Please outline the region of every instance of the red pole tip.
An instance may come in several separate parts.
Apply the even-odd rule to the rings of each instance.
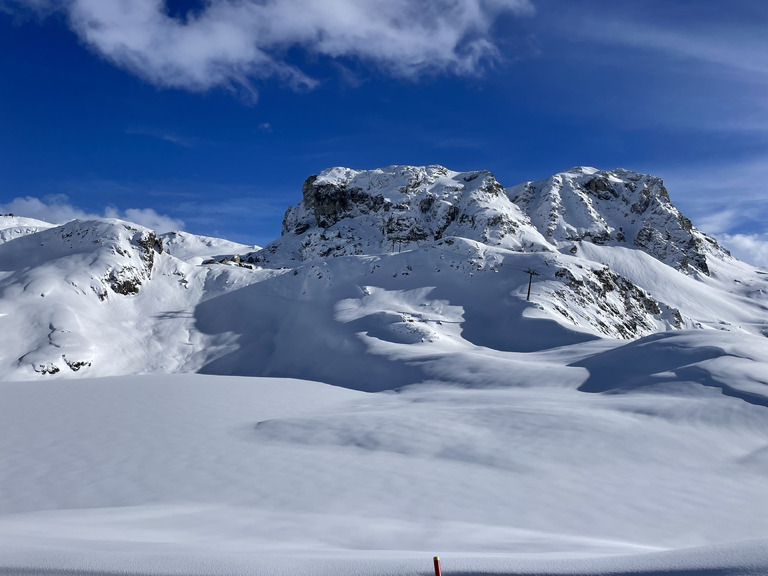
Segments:
[[[435,556],[433,559],[434,562],[435,576],[441,576],[440,560],[438,556]]]

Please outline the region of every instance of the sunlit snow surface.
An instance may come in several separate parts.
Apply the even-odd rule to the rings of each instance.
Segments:
[[[0,410],[0,510],[0,565],[5,573],[27,573],[26,568],[169,573],[426,573],[431,554],[442,554],[446,573],[607,573],[700,569],[717,570],[685,573],[756,574],[768,567],[765,541],[646,556],[652,552],[764,537],[768,530],[765,472],[768,465],[768,424],[765,407],[723,395],[716,389],[683,382],[619,394],[587,394],[554,380],[546,364],[527,367],[540,386],[479,389],[423,384],[395,392],[372,394],[300,380],[192,375],[138,376],[51,382],[3,383]],[[689,344],[684,334],[660,352],[665,369],[676,368],[675,356]],[[733,369],[751,341],[734,342]],[[590,378],[584,368],[572,368],[575,383]],[[607,555],[631,555],[625,558],[585,559]]]
[[[397,572],[395,559],[409,572],[422,573],[429,567],[400,557],[442,553],[447,570],[453,553],[459,570],[537,570],[552,557],[638,553],[762,537],[768,529],[768,509],[764,480],[768,453],[766,408],[690,384],[626,394],[587,394],[553,381],[546,367],[529,367],[542,386],[477,390],[437,385],[414,386],[398,392],[372,394],[298,380],[181,375],[118,377],[60,382],[2,383],[0,501],[1,566],[70,567],[204,573],[217,556],[234,566],[288,573],[298,560],[300,571],[312,572],[309,557],[320,556],[319,564],[335,571]],[[746,545],[735,553],[709,551],[665,557],[674,563],[741,564],[744,559],[766,566],[765,547]],[[667,566],[660,557],[642,557],[623,560],[552,564],[562,570],[592,571],[596,567]],[[521,554],[525,556],[486,557],[478,565],[463,558],[478,553]],[[685,339],[666,350],[672,365],[676,346],[685,347]]]
[[[193,574],[222,573],[426,574],[432,554],[442,555],[446,573],[622,573],[759,574],[768,567],[768,541],[748,542],[768,535],[768,501],[764,482],[768,464],[768,420],[763,396],[736,398],[699,383],[701,374],[746,386],[768,372],[765,350],[754,337],[736,337],[727,344],[728,356],[719,355],[713,345],[723,342],[721,334],[687,333],[596,352],[586,343],[588,357],[573,361],[574,348],[547,353],[547,362],[510,364],[510,371],[523,370],[536,386],[468,387],[421,383],[395,392],[368,393],[301,380],[190,375],[154,375],[0,384],[0,486],[0,566],[5,573],[33,574],[38,569],[109,572]],[[638,363],[637,346],[650,346],[654,361]],[[699,367],[690,381],[684,365],[691,362]],[[579,392],[578,387],[604,389],[602,394]]]

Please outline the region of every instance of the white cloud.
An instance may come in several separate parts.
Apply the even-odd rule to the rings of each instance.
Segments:
[[[717,235],[718,241],[730,251],[734,257],[757,266],[768,269],[768,233],[762,234],[721,234]]]
[[[102,214],[89,213],[71,204],[68,197],[62,194],[44,196],[40,198],[28,196],[16,198],[7,203],[0,204],[0,213],[12,213],[18,216],[33,218],[56,224],[61,224],[76,219],[84,219],[105,217],[110,218],[117,218],[141,225],[162,233],[175,230],[183,230],[185,225],[183,221],[158,213],[152,209],[140,209],[130,208],[123,211],[113,207],[106,208]]]
[[[315,54],[332,58],[349,57],[364,61],[394,76],[413,78],[425,73],[474,74],[484,61],[498,59],[499,55],[490,36],[491,27],[497,17],[505,13],[521,15],[534,12],[530,0],[209,0],[202,11],[190,15],[184,20],[169,17],[161,0],[16,0],[23,6],[40,10],[58,8],[67,13],[71,27],[90,48],[107,59],[158,86],[202,90],[217,86],[241,87],[255,96],[252,80],[276,77],[294,87],[314,87],[318,82],[284,59],[288,48],[299,47]]]
[[[75,219],[93,217],[84,211],[71,205],[66,195],[57,194],[55,195],[48,195],[42,198],[32,197],[18,197],[7,203],[0,204],[0,212],[7,213],[12,213],[18,216],[33,218],[56,224],[63,223]]]
[[[732,209],[723,210],[701,216],[696,219],[695,226],[706,233],[712,235],[717,235],[724,234],[729,230],[733,229],[743,222],[744,218],[740,211]]]
[[[768,229],[768,161],[763,156],[734,163],[715,159],[703,165],[653,170],[663,178],[670,192],[671,199],[693,222],[698,229],[708,234],[717,235],[728,234],[732,236],[760,233]]]
[[[166,215],[158,214],[155,210],[146,208],[142,209],[131,208],[121,211],[110,207],[105,210],[105,216],[107,217],[123,219],[152,229],[160,233],[172,231],[184,230],[184,222]]]

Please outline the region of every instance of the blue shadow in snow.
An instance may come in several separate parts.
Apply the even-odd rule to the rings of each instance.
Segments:
[[[708,371],[694,364],[727,355],[723,349],[713,346],[692,346],[682,343],[675,338],[680,334],[672,332],[656,334],[598,354],[571,364],[571,366],[586,368],[591,376],[577,389],[583,392],[616,394],[661,387],[672,382],[692,382],[705,386],[720,389],[723,395],[740,399],[751,404],[768,407],[768,397],[735,389],[727,384],[714,379]],[[661,374],[665,372],[675,374],[674,378]]]

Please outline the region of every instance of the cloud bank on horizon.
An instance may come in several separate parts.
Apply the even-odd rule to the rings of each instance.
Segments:
[[[207,3],[200,11],[189,11],[184,18],[171,17],[162,0],[133,0],[129,2],[110,2],[102,0],[21,0],[22,4],[44,14],[63,10],[72,29],[86,45],[101,56],[157,86],[203,91],[220,86],[243,89],[255,97],[254,80],[276,78],[296,89],[316,87],[318,81],[287,60],[286,52],[295,46],[319,56],[357,58],[395,77],[414,78],[421,74],[448,73],[462,75],[476,75],[484,62],[491,62],[502,57],[488,34],[494,22],[501,14],[526,15],[535,11],[530,0],[460,0],[449,2],[442,0],[279,0],[223,0]]]
[[[129,221],[141,225],[159,232],[165,232],[183,230],[185,226],[184,221],[157,212],[150,208],[132,208],[121,210],[112,206],[107,206],[101,214],[90,213],[72,204],[67,196],[63,194],[52,194],[41,198],[28,196],[15,198],[9,202],[0,204],[0,213],[11,213],[17,215],[40,220],[54,224],[62,224],[75,219],[108,218],[115,218]]]

